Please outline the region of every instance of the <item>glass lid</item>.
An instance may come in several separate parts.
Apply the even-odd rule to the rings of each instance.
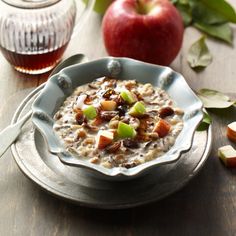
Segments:
[[[56,3],[62,0],[1,0],[4,2],[10,5],[15,7],[27,9],[31,9],[42,8],[47,7]]]

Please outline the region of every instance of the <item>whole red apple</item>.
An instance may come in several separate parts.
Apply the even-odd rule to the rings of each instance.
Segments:
[[[184,29],[182,19],[176,8],[167,0],[116,0],[109,7],[104,16],[102,25],[103,37],[106,49],[109,55],[120,57],[129,57],[151,63],[163,65],[169,65],[176,57],[181,47],[182,43]]]

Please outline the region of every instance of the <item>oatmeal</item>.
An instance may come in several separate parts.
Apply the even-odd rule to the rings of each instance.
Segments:
[[[131,168],[143,163],[150,161],[164,154],[173,146],[178,135],[183,127],[183,111],[178,107],[173,102],[165,91],[148,83],[142,84],[134,80],[126,80],[124,81],[106,78],[99,78],[91,83],[78,87],[71,96],[67,98],[54,117],[55,120],[54,129],[57,134],[63,141],[67,150],[79,158],[88,160],[92,163],[103,166],[107,168],[120,167]]]

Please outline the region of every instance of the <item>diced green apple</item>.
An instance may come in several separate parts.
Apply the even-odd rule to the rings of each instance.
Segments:
[[[96,118],[97,114],[96,108],[94,106],[90,105],[91,106],[87,106],[87,107],[83,109],[83,113],[86,117],[87,119],[91,120],[95,118]]]
[[[128,115],[135,116],[141,116],[145,114],[146,113],[146,109],[144,104],[141,102],[136,102],[133,106],[128,113],[130,114]]]
[[[230,145],[225,145],[227,146],[220,147],[218,150],[218,155],[220,159],[221,159],[225,166],[230,167],[236,167],[236,150]]]
[[[112,143],[114,138],[114,133],[110,131],[106,130],[99,130],[99,131],[96,138],[96,147],[99,149],[104,149],[104,148]]]
[[[125,123],[120,121],[118,125],[117,132],[118,137],[121,138],[134,138],[136,136],[136,132],[135,129],[131,126]]]
[[[125,90],[121,92],[120,95],[124,101],[128,103],[128,104],[132,104],[136,102],[137,100],[134,94],[128,90]]]

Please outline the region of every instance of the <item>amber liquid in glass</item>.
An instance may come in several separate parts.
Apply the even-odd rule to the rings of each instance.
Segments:
[[[32,74],[38,74],[39,72],[42,73],[46,72],[53,68],[60,60],[68,44],[67,42],[66,44],[61,47],[56,49],[56,50],[44,53],[34,54],[22,54],[10,51],[0,46],[0,48],[3,54],[10,64],[14,65],[15,69],[21,72]]]

